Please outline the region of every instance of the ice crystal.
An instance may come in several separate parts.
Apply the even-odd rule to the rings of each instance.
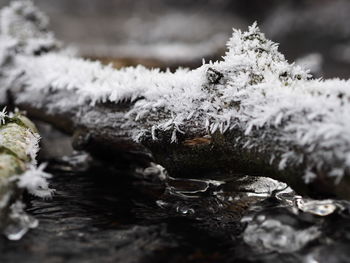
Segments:
[[[7,115],[6,111],[6,107],[1,111],[0,112],[0,126],[5,124],[5,119]]]
[[[26,143],[27,145],[26,154],[31,157],[30,158],[33,165],[37,164],[36,163],[36,158],[37,154],[39,151],[39,143],[40,137],[38,134],[34,133],[32,133],[28,128],[27,132]]]
[[[21,188],[23,188],[27,190],[30,194],[43,198],[47,198],[51,197],[54,191],[54,190],[49,188],[49,184],[47,181],[47,179],[51,178],[51,175],[43,171],[45,170],[46,164],[41,164],[41,165],[37,167],[34,165],[30,165],[28,168],[22,175],[18,176],[18,180],[17,185]]]

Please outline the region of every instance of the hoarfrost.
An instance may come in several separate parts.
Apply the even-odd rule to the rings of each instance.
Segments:
[[[7,79],[16,79],[26,84],[26,92],[17,96],[17,102],[33,101],[35,96],[44,96],[57,90],[65,90],[77,96],[68,96],[56,103],[52,102],[48,107],[56,108],[73,107],[89,103],[93,105],[106,102],[118,103],[128,101],[134,102],[132,109],[124,117],[141,124],[135,130],[134,140],[142,140],[142,136],[150,136],[156,140],[158,131],[170,131],[172,144],[178,142],[177,134],[195,130],[209,133],[224,133],[229,130],[239,129],[245,132],[245,136],[234,142],[239,148],[245,147],[249,150],[269,151],[259,144],[259,140],[273,140],[275,149],[278,154],[273,158],[282,170],[288,165],[301,165],[307,160],[308,165],[305,175],[307,183],[313,179],[309,171],[316,172],[321,169],[326,169],[328,174],[341,179],[345,171],[349,169],[350,143],[350,123],[348,119],[350,91],[350,82],[337,79],[324,80],[312,79],[308,71],[295,64],[290,64],[278,50],[278,45],[267,39],[254,23],[246,33],[236,29],[227,44],[228,50],[222,61],[205,63],[199,68],[192,70],[179,68],[176,72],[147,69],[141,66],[116,70],[109,66],[74,57],[58,51],[36,56],[24,51],[14,57],[14,73]],[[35,33],[31,33],[27,39],[37,39]],[[51,38],[42,33],[45,41]],[[259,129],[259,138],[253,136]],[[17,9],[17,4],[9,8]],[[26,72],[19,77],[19,72]]]
[[[6,107],[1,111],[0,112],[0,126],[5,124],[5,119],[7,115],[6,111]]]

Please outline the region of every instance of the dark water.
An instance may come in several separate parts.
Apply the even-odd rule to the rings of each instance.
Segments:
[[[27,212],[39,220],[39,227],[29,231],[20,241],[10,241],[3,237],[0,241],[0,262],[178,262],[350,262],[350,207],[348,202],[331,200],[320,202],[299,197],[285,184],[265,178],[237,177],[225,175],[215,181],[207,178],[200,180],[178,179],[168,176],[161,167],[155,165],[145,170],[124,169],[120,170],[104,165],[93,166],[87,169],[81,159],[65,159],[50,162],[49,169],[54,176],[51,186],[57,190],[52,200],[43,200],[26,196]]]

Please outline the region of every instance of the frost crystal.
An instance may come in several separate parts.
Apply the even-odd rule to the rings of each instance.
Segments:
[[[5,124],[5,119],[7,115],[6,112],[6,107],[1,111],[0,112],[0,126]]]
[[[54,190],[49,188],[49,184],[46,179],[52,178],[51,177],[51,175],[43,171],[45,169],[46,165],[47,164],[42,164],[38,167],[34,166],[35,165],[30,165],[27,171],[26,171],[20,176],[18,176],[18,181],[17,185],[21,188],[22,188],[26,189],[29,193],[42,198],[47,198],[51,197],[54,191]]]
[[[27,155],[30,156],[32,164],[35,165],[36,165],[36,157],[39,150],[39,144],[40,136],[29,131],[28,130],[28,134],[26,138],[27,147],[26,152]]]

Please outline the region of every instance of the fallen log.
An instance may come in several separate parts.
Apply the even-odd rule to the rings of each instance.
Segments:
[[[222,61],[206,63],[194,70],[180,69],[175,72],[147,69],[141,66],[116,70],[111,67],[72,56],[47,30],[47,19],[29,2],[15,2],[2,10],[0,15],[1,39],[0,81],[3,94],[7,94],[5,103],[13,104],[28,111],[31,116],[47,121],[73,135],[75,147],[89,151],[97,156],[113,160],[120,158],[121,153],[151,155],[171,173],[194,176],[198,174],[221,171],[269,176],[288,183],[299,192],[332,194],[344,198],[349,198],[350,136],[349,118],[350,82],[337,79],[329,80],[313,80],[308,71],[288,62],[278,50],[278,45],[266,39],[255,23],[246,33],[235,29],[228,43],[228,51]]]

